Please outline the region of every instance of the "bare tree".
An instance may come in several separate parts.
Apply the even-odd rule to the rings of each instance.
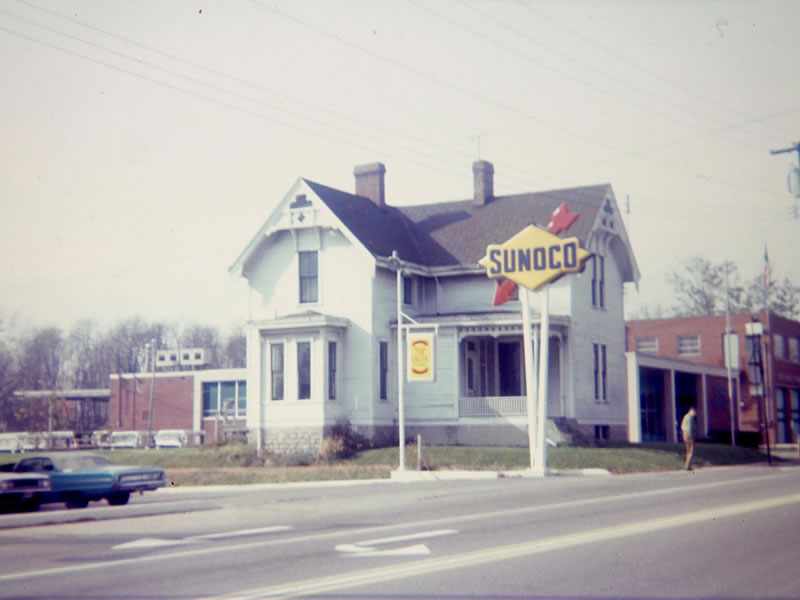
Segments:
[[[726,267],[729,293],[728,300],[731,312],[755,312],[763,309],[767,298],[770,310],[791,318],[800,315],[800,303],[796,289],[787,278],[780,282],[771,280],[766,282],[763,274],[758,274],[745,284],[742,283],[736,265],[728,261],[714,263],[702,257],[692,257],[682,271],[677,271],[669,274],[666,279],[672,286],[675,293],[676,302],[672,309],[677,316],[695,316],[720,314],[725,311]]]
[[[221,365],[226,368],[242,368],[246,367],[246,335],[242,327],[233,327],[229,333],[224,346],[224,358]]]
[[[97,323],[89,318],[77,322],[70,331],[67,337],[64,349],[65,353],[64,362],[65,374],[72,387],[79,389],[104,388],[108,386],[108,378],[113,369],[113,364],[104,351],[104,335],[98,331]]]
[[[21,342],[19,363],[20,371],[20,388],[28,390],[49,390],[56,389],[61,382],[62,376],[61,370],[62,360],[63,335],[60,329],[53,327],[47,327],[42,329],[36,330],[28,337]]]
[[[153,339],[158,347],[161,336],[161,328],[157,325],[148,324],[139,317],[133,317],[119,323],[110,330],[108,337],[108,343],[113,354],[113,373],[134,373],[139,372],[143,369],[146,359],[146,353],[145,348]]]
[[[7,430],[15,428],[16,420],[14,412],[15,406],[15,400],[13,395],[19,384],[19,374],[14,356],[5,339],[1,320],[0,322],[0,431]]]

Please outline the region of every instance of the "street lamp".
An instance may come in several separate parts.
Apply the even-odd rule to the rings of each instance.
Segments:
[[[154,397],[155,375],[155,365],[156,343],[156,339],[151,339],[145,346],[147,354],[146,363],[148,363],[152,373],[151,378],[148,419],[148,430],[147,447],[152,446],[152,429],[153,417]]]
[[[762,324],[753,316],[753,320],[745,325],[746,337],[750,342],[751,352],[747,363],[748,369],[748,376],[750,383],[749,393],[751,397],[761,397],[761,408],[765,440],[768,462],[771,466],[771,459],[768,422],[768,418],[766,408],[766,399],[763,362],[761,348],[761,337],[764,333]]]
[[[388,260],[388,265],[396,270],[396,302],[397,324],[397,359],[398,381],[398,402],[399,456],[399,471],[405,471],[406,467],[405,462],[405,430],[404,397],[403,348],[402,329],[403,317],[402,308],[403,276],[402,263],[396,250],[393,250],[392,255]]]

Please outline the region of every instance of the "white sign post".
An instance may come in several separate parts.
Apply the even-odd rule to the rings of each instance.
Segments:
[[[549,287],[544,287],[541,291],[541,315],[540,334],[539,367],[538,411],[537,420],[536,453],[533,470],[536,475],[545,475],[547,471],[547,456],[546,433],[548,386],[549,356]]]
[[[531,473],[542,476],[547,473],[546,427],[547,411],[549,355],[549,293],[547,285],[565,273],[578,272],[583,268],[583,263],[591,254],[580,247],[578,237],[560,239],[556,234],[569,228],[579,216],[575,213],[570,213],[566,201],[556,209],[546,231],[531,224],[501,245],[488,245],[486,254],[478,263],[486,268],[489,278],[505,278],[526,289],[521,290],[522,319],[530,459]],[[541,303],[538,387],[535,380],[530,313],[529,290],[541,289]]]
[[[536,446],[536,397],[533,345],[533,339],[531,329],[529,290],[523,288],[520,292],[520,298],[522,306],[523,342],[526,388],[526,399],[530,464],[531,471],[535,471],[537,454],[533,450]]]

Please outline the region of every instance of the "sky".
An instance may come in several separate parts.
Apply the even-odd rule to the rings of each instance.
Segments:
[[[692,256],[733,261],[746,279],[763,272],[766,247],[773,276],[800,284],[797,202],[787,187],[787,176],[798,160],[797,153],[771,154],[800,142],[800,96],[797,92],[800,4],[794,0],[386,0],[381,2],[350,0],[0,0],[0,321],[69,328],[81,318],[109,325],[135,315],[151,321],[229,326],[247,320],[246,285],[227,270],[299,176],[352,193],[354,166],[379,161],[386,165],[386,202],[407,205],[466,199],[472,196],[472,162],[479,158],[494,163],[496,196],[610,182],[622,211],[641,276],[638,289],[626,289],[626,313],[674,304],[666,275],[681,270]]]

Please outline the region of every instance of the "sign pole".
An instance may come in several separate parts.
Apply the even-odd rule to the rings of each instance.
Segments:
[[[533,472],[535,466],[536,419],[535,404],[536,381],[534,369],[533,340],[531,329],[529,289],[521,288],[519,292],[522,308],[523,343],[526,389],[526,404],[527,408],[530,467]]]
[[[546,431],[548,386],[549,354],[549,287],[545,287],[541,292],[541,313],[540,336],[539,363],[538,405],[537,426],[537,444],[536,448],[535,473],[539,475],[545,475],[547,471],[546,463],[547,459]]]
[[[404,385],[403,338],[402,334],[403,330],[402,295],[403,290],[402,286],[403,280],[402,265],[395,250],[392,257],[397,260],[396,283],[396,291],[397,297],[396,301],[397,319],[397,360],[398,382],[398,416],[399,450],[399,464],[398,471],[406,471],[405,448],[405,425],[404,402]]]

